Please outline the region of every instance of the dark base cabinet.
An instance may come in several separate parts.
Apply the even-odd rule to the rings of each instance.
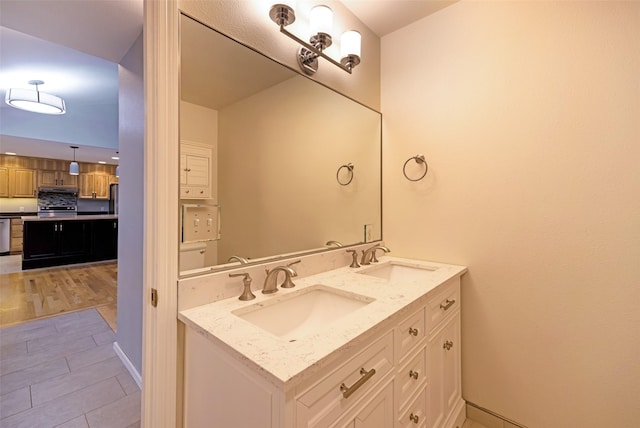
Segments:
[[[45,220],[33,221],[25,220],[23,228],[23,251],[22,270],[35,268],[114,259],[117,259],[117,219],[98,219],[92,220],[75,219],[71,220]]]

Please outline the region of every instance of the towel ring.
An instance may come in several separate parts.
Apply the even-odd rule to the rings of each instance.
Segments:
[[[354,166],[352,163],[348,163],[339,167],[336,174],[336,178],[339,184],[343,186],[349,185],[352,181],[354,176],[353,169],[354,171]],[[344,182],[340,180],[340,173],[342,169],[344,169],[345,167],[348,171],[349,175],[348,181]]]
[[[410,158],[404,163],[403,168],[403,175],[410,181],[415,181],[413,182],[419,181],[425,177],[427,173],[428,169],[428,165],[425,159],[424,155],[420,154],[417,155]],[[419,177],[415,179],[413,179],[408,176],[406,171],[407,165],[411,160],[415,160],[416,163],[420,165],[424,163],[424,173]]]

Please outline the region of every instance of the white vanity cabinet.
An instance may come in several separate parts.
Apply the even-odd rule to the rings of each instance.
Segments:
[[[188,428],[210,427],[311,428],[415,428],[461,428],[464,420],[464,402],[461,397],[460,360],[460,276],[455,276],[398,311],[363,334],[340,347],[320,362],[313,364],[289,380],[283,382],[264,372],[259,365],[232,352],[224,342],[208,335],[206,331],[187,326],[185,330],[184,365],[184,400],[183,427]]]

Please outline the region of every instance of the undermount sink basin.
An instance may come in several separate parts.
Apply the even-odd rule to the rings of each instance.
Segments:
[[[359,271],[358,273],[393,281],[415,281],[430,278],[433,272],[439,268],[421,265],[415,265],[391,261],[372,266]]]
[[[232,311],[233,314],[277,336],[292,342],[317,330],[367,305],[376,299],[343,291],[326,286],[318,284],[264,303],[260,303]]]

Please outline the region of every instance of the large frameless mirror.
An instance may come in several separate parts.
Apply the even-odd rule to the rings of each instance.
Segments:
[[[180,76],[180,218],[180,271],[182,276],[222,269],[297,253],[307,253],[381,239],[381,114],[342,95],[182,14],[180,26],[181,53]]]

